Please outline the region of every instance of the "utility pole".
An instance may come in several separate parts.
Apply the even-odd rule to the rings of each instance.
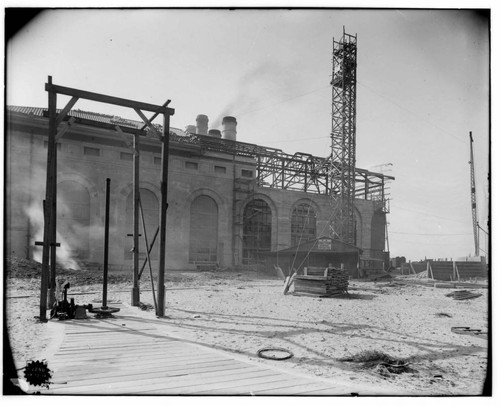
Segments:
[[[473,145],[473,141],[472,132],[469,132],[470,142],[470,162],[469,160],[470,168],[471,194],[471,204],[472,212],[473,232],[474,238],[475,256],[479,256],[479,243],[478,226],[477,217],[476,196],[475,177],[474,166]]]

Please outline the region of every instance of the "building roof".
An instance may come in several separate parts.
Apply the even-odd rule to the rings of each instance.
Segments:
[[[77,109],[69,111],[68,116],[106,124],[115,125],[137,129],[141,129],[145,124],[141,121],[127,119],[117,116],[85,111]],[[48,108],[19,106],[7,106],[8,111],[39,117],[47,117],[48,113]],[[170,127],[170,131],[179,136],[183,136],[185,135],[184,131],[176,128]],[[58,114],[63,110],[60,109],[55,109]],[[162,127],[159,125],[155,125],[160,131]]]

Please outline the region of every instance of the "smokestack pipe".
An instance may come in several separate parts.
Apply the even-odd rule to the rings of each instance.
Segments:
[[[221,131],[217,129],[211,129],[208,131],[208,135],[213,137],[216,138],[222,138]]]
[[[229,116],[227,116],[223,118],[222,123],[222,135],[223,139],[231,140],[236,141],[236,136],[237,132],[236,130],[237,122],[235,117]]]
[[[201,114],[196,117],[196,124],[197,134],[206,135],[207,135],[208,127],[208,120],[209,122],[208,116]]]
[[[195,125],[187,125],[185,129],[185,133],[190,134],[196,134],[197,130]]]

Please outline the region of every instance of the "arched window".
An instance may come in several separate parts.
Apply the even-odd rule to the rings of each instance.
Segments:
[[[139,235],[139,258],[142,260],[147,258],[147,251],[145,238],[147,235],[148,244],[151,246],[159,223],[159,203],[155,194],[148,189],[140,188],[139,192],[144,218],[144,222],[146,229],[146,236],[144,233],[141,212],[139,207]],[[133,234],[133,191],[127,196],[125,222],[126,226],[125,230],[126,234]],[[128,236],[124,251],[125,259],[133,259],[133,254],[130,248],[133,248],[133,237]],[[157,260],[158,254],[159,237],[158,235],[150,253],[152,261]]]
[[[205,262],[217,262],[218,226],[218,208],[216,203],[210,196],[202,195],[196,198],[191,204],[190,227],[189,261],[194,262],[202,261]]]
[[[260,259],[260,253],[270,251],[271,245],[271,227],[272,213],[268,204],[263,199],[256,199],[247,204],[244,211],[243,222],[243,264],[251,264]]]
[[[291,220],[291,247],[295,246],[299,244],[316,238],[316,214],[312,206],[306,203],[301,203],[294,208]]]
[[[61,249],[56,250],[58,255],[66,255],[70,259],[74,260],[79,259],[88,259],[89,255],[90,221],[90,195],[86,188],[78,182],[72,181],[63,181],[58,184],[57,201],[57,231],[59,235],[61,245]]]

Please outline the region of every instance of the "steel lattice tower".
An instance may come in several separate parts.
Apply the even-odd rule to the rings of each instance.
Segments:
[[[333,39],[333,67],[331,84],[332,88],[332,119],[330,173],[330,194],[332,198],[332,217],[330,223],[330,233],[331,237],[350,244],[355,244],[354,201],[355,189],[356,123],[356,78],[357,56],[357,36],[346,34],[345,29],[339,42]]]

